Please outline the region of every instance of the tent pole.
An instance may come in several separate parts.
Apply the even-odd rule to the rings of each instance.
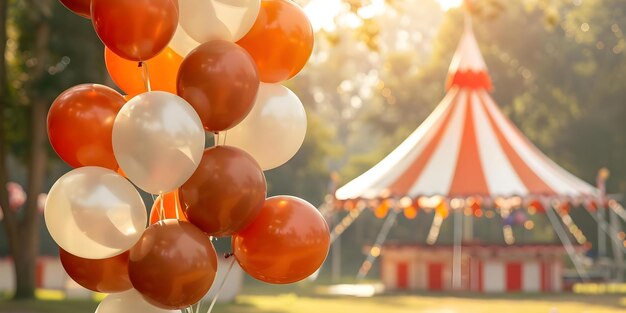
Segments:
[[[577,273],[583,282],[587,282],[589,278],[587,273],[577,256],[570,239],[566,233],[565,230],[558,220],[555,212],[555,208],[550,204],[546,210],[546,213],[550,222],[552,225],[557,235],[564,247],[570,259],[573,263]]]
[[[612,244],[613,256],[615,267],[616,272],[614,276],[617,282],[622,282],[624,278],[624,243],[616,240],[612,240]],[[610,225],[611,229],[615,230],[615,236],[611,239],[619,239],[616,237],[621,228],[621,224],[617,215],[614,211],[609,209],[609,215]]]
[[[625,222],[626,222],[626,210],[620,203],[615,200],[610,200],[608,204],[609,204],[609,208],[616,214]]]
[[[598,230],[598,258],[602,258],[606,256],[606,235],[603,229],[599,227]],[[596,213],[597,217],[597,221],[603,225],[607,224],[604,211],[607,210],[602,206],[600,206],[597,211]]]
[[[586,211],[594,220],[598,224],[598,228],[602,231],[603,235],[607,235],[611,239],[613,243],[617,244],[620,248],[622,254],[626,253],[626,247],[623,247],[623,242],[618,239],[618,235],[619,231],[610,224],[605,221],[598,219],[598,218],[587,205],[585,205]]]
[[[453,208],[455,211],[454,218],[453,243],[453,257],[452,280],[452,286],[453,290],[461,290],[462,286],[462,279],[461,275],[462,265],[462,246],[463,224],[463,211],[459,208]]]
[[[341,261],[342,257],[341,252],[341,238],[337,236],[332,245],[331,274],[331,282],[339,282],[341,275]],[[333,219],[337,224],[338,220],[338,216],[335,215]]]
[[[386,219],[380,231],[377,236],[376,240],[369,253],[359,270],[357,275],[357,279],[361,280],[365,278],[372,266],[377,257],[381,254],[383,245],[390,231],[396,220],[398,213],[395,206],[390,209]]]

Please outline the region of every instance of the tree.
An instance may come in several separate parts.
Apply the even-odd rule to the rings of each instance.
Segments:
[[[36,285],[36,265],[40,244],[39,230],[42,222],[38,212],[38,195],[49,187],[48,170],[62,164],[50,150],[46,133],[46,119],[49,106],[60,91],[78,83],[87,81],[104,82],[101,47],[87,20],[73,16],[55,0],[30,0],[25,1],[2,1],[0,5],[0,51],[3,56],[0,71],[0,200],[4,218],[2,222],[15,269],[16,287],[14,299],[33,298]],[[10,210],[5,186],[9,179],[26,181],[27,200],[22,209],[16,211]],[[18,167],[27,169],[25,177],[18,177],[17,170],[7,165],[9,158],[17,161]]]

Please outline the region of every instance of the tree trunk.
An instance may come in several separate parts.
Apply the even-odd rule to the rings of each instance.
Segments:
[[[6,149],[4,128],[6,100],[8,102],[7,87],[7,66],[5,57],[7,38],[7,19],[8,1],[0,1],[0,56],[2,56],[0,63],[0,204],[4,217],[2,221],[4,225],[6,235],[9,240],[9,246],[15,246],[18,235],[18,227],[16,214],[10,210],[9,205],[8,192],[5,186],[8,181],[8,174],[6,166],[6,157],[7,153]]]
[[[38,195],[42,192],[45,179],[48,151],[46,133],[46,121],[48,102],[44,94],[37,92],[36,86],[47,73],[49,54],[50,27],[49,23],[52,1],[44,0],[33,6],[39,8],[31,13],[36,32],[35,55],[37,63],[31,70],[31,94],[29,146],[27,199],[24,208],[23,214],[19,217],[9,209],[5,185],[8,180],[8,173],[6,167],[6,156],[8,152],[4,144],[0,143],[0,199],[5,215],[4,223],[9,244],[9,250],[13,257],[16,283],[14,299],[26,299],[33,298],[36,286],[37,260],[39,249],[39,230]],[[3,1],[0,5],[2,23],[0,52],[4,52],[6,45],[6,19],[7,1]],[[3,57],[2,67],[0,73],[2,86],[0,91],[6,101],[6,61]],[[0,109],[0,120],[4,119],[4,101]],[[3,142],[5,137],[4,130],[0,130],[0,142]]]
[[[31,104],[31,124],[28,175],[27,200],[25,206],[24,216],[20,223],[19,231],[21,244],[15,248],[14,258],[16,277],[16,291],[14,297],[16,299],[33,298],[36,285],[37,260],[40,240],[39,229],[38,196],[42,193],[46,172],[48,152],[48,146],[46,125],[48,104],[45,95],[35,92]],[[50,0],[40,1],[40,13],[36,20],[36,52],[37,64],[33,69],[34,83],[38,83],[41,78],[46,75],[49,62],[49,52],[50,28],[49,21],[51,4]]]

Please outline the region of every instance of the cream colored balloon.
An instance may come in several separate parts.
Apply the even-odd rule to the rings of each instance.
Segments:
[[[144,202],[135,187],[127,180],[115,172],[108,169],[93,166],[75,169],[62,176],[52,187],[47,197],[44,212],[45,223],[52,237],[60,247],[72,254],[83,258],[94,259],[108,258],[122,253],[130,248],[138,241],[146,227],[147,221],[147,216]]]
[[[264,170],[272,169],[284,164],[294,156],[300,148],[305,138],[307,126],[307,119],[305,110],[299,98],[289,89],[279,84],[271,84],[261,83],[255,104],[252,110],[242,122],[227,132],[226,144],[240,148],[252,155]]]
[[[179,23],[172,39],[169,44],[169,47],[173,50],[178,54],[184,58],[193,50],[201,44],[195,40],[188,35]]]
[[[202,157],[205,144],[205,133],[200,119],[193,107],[183,99],[173,94],[160,91],[153,91],[136,96],[126,103],[119,112],[114,122],[112,139],[114,154],[120,166],[130,181],[148,193],[157,194],[171,191],[181,186],[195,171]]]
[[[252,28],[260,10],[260,0],[178,0],[179,4],[180,16],[179,23],[191,38],[202,43],[214,40],[225,40],[234,42],[240,39]]]
[[[150,304],[146,301],[144,299],[138,291],[132,289],[127,291],[108,295],[98,306],[95,313],[179,313],[182,311],[176,310],[167,310],[156,307]]]

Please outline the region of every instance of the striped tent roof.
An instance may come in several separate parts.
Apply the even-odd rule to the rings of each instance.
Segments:
[[[525,199],[552,197],[575,199],[586,199],[598,195],[595,188],[568,172],[552,161],[527,139],[521,132],[502,112],[488,93],[492,86],[485,63],[470,25],[466,25],[464,33],[450,66],[446,96],[426,120],[401,144],[385,158],[368,171],[337,190],[336,196],[339,200],[356,199],[376,199],[392,197],[444,196],[449,198],[466,197],[482,197],[491,198],[519,196]]]

